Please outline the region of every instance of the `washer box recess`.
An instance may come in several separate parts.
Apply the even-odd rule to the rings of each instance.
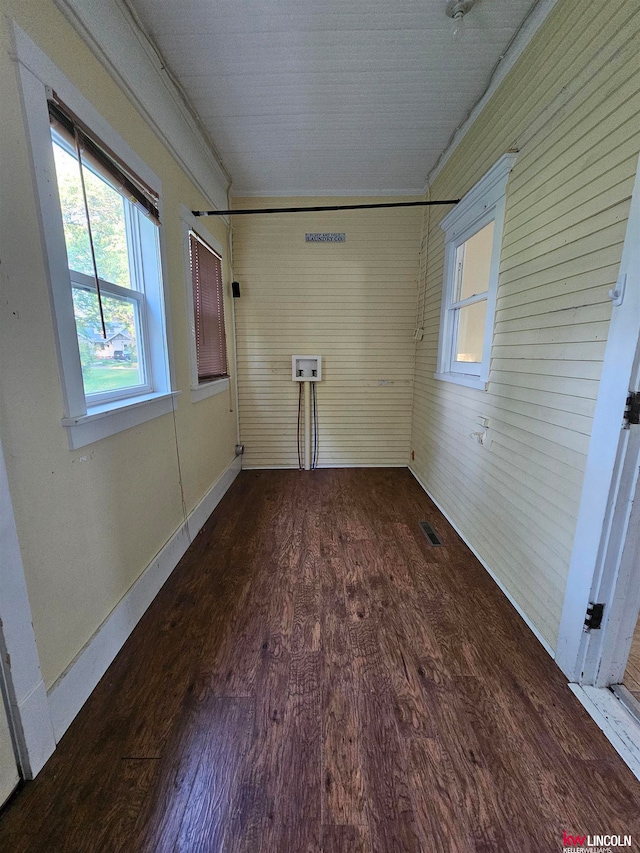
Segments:
[[[321,356],[301,355],[294,355],[292,358],[292,380],[301,382],[310,381],[314,382],[321,381],[322,377],[322,363]]]

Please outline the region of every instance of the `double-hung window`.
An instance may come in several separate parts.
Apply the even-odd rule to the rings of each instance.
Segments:
[[[81,129],[68,110],[51,99],[49,106],[56,176],[63,224],[84,393],[87,406],[144,395],[153,390],[153,374],[148,336],[144,257],[147,245],[157,255],[155,224],[147,228],[146,217],[158,223],[157,196],[151,189],[140,189],[142,181],[124,174],[115,160],[104,152],[102,147]]]
[[[159,179],[73,85],[27,37],[17,33],[19,71],[40,210],[62,394],[62,426],[66,428],[70,449],[78,448],[167,413],[173,409],[160,248],[161,188]]]
[[[195,402],[227,389],[229,385],[228,362],[225,323],[225,308],[223,274],[223,251],[219,242],[200,225],[189,211],[183,209],[182,214],[187,274],[187,316],[190,328],[191,382],[192,400]]]
[[[504,155],[480,181],[440,223],[445,233],[445,270],[440,328],[437,378],[478,388],[485,389],[489,377],[490,355],[493,333],[507,177],[517,157],[513,152]]]

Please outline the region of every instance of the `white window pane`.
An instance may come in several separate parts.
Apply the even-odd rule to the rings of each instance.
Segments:
[[[126,202],[122,195],[87,167],[83,168],[98,274],[100,278],[124,287],[131,287],[124,210]],[[54,140],[53,145],[69,268],[90,275],[94,275],[82,189],[77,159]]]
[[[458,330],[455,360],[459,362],[472,363],[481,363],[482,359],[487,303],[486,299],[458,309]]]
[[[54,142],[53,147],[58,187],[61,205],[66,245],[69,265],[71,269],[93,276],[94,272],[91,259],[86,216],[82,196],[82,192],[77,160],[61,147]]]
[[[102,301],[107,337],[103,337],[96,291],[73,287],[74,308],[85,395],[109,393],[145,384],[143,361],[139,349],[139,329],[138,305],[136,301],[102,293]]]
[[[456,301],[462,301],[472,296],[488,292],[494,231],[494,221],[491,222],[458,247],[456,260],[458,273],[458,292]]]

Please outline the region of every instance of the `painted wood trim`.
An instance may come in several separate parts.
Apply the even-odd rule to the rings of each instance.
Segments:
[[[485,569],[528,627],[550,656],[554,657],[554,650],[541,634],[536,627],[495,574],[483,558],[479,554],[439,502],[435,499],[412,466],[409,466],[409,469],[416,480],[424,491],[478,560]]]
[[[101,411],[93,411],[89,410],[87,414],[79,417],[62,419],[62,425],[68,430],[68,443],[71,450],[77,449],[160,416],[171,413],[175,408],[175,401],[181,392],[172,392],[149,395],[142,399],[129,398],[125,405],[114,407],[112,403],[108,409]]]
[[[55,739],[32,622],[32,617],[2,448],[0,442],[0,552],[0,645],[7,664],[2,667],[8,695],[10,723],[14,730],[21,772],[25,778],[34,778],[55,749]]]
[[[158,270],[157,295],[146,298],[155,305],[157,314],[165,313],[164,328],[158,322],[147,334],[156,389],[153,393],[126,399],[123,404],[112,401],[87,408],[76,339],[75,321],[65,241],[56,181],[47,102],[47,88],[53,88],[77,114],[81,115],[101,138],[150,185],[161,194],[158,202],[161,218],[163,214],[161,180],[109,124],[94,107],[20,27],[14,24],[13,36],[32,166],[37,192],[37,209],[45,257],[44,262],[56,335],[55,341],[65,416],[61,424],[68,428],[69,449],[76,449],[110,435],[171,411],[174,405],[168,385],[174,374],[173,370],[167,294],[166,259],[163,227],[159,234],[162,269]],[[155,225],[146,221],[139,226],[155,229]],[[148,250],[142,247],[142,260]],[[152,316],[147,311],[147,323]]]
[[[592,594],[592,600],[606,602],[602,630],[589,638],[587,655],[584,668],[585,676],[589,676],[589,684],[598,687],[606,687],[623,682],[640,610],[640,502],[636,499],[640,482],[640,426],[630,427],[621,476],[615,477],[619,485],[614,517],[609,538],[611,556],[607,557],[598,591]]]
[[[570,682],[569,687],[633,773],[640,781],[640,725],[609,689],[583,686]]]
[[[203,400],[229,390],[230,386],[230,377],[225,377],[201,384],[196,387],[191,386],[191,398],[193,403]]]
[[[635,181],[619,273],[627,273],[626,293],[622,304],[613,308],[597,399],[561,620],[556,659],[559,665],[571,681],[593,683],[597,662],[594,656],[595,645],[600,646],[602,638],[597,636],[591,650],[589,640],[594,637],[583,632],[585,613],[591,594],[598,592],[606,571],[616,573],[622,556],[620,544],[616,545],[615,526],[626,497],[619,495],[620,479],[631,431],[622,429],[622,419],[626,398],[636,370],[640,341],[640,244],[636,236],[640,231],[640,163]],[[586,654],[590,657],[589,672],[585,671]]]
[[[187,523],[190,539],[193,540],[205,523],[239,473],[242,467],[241,457],[235,457],[230,463],[211,489],[207,493],[189,515]]]
[[[509,151],[502,155],[486,173],[442,219],[439,225],[445,233],[446,244],[455,239],[459,245],[474,234],[495,217],[490,215],[490,209],[494,208],[504,199],[509,175],[515,164],[518,155],[518,151]]]
[[[372,463],[332,463],[325,465],[318,464],[317,469],[328,468],[406,468],[407,464]],[[298,470],[298,465],[243,465],[241,470]]]
[[[434,379],[473,388],[484,391],[488,390],[488,382],[480,378],[480,376],[475,376],[467,374],[442,372],[433,373]]]
[[[53,69],[43,68],[44,56],[26,34],[16,26],[14,32],[19,77],[28,141],[28,152],[31,162],[37,196],[36,210],[41,232],[45,271],[55,332],[54,339],[60,379],[64,416],[71,417],[87,413],[76,335],[75,322],[64,234],[57,187],[52,178],[55,172],[46,97],[46,85],[59,86],[60,76],[45,73]],[[20,239],[17,233],[12,239]]]
[[[478,182],[466,193],[457,206],[444,216],[439,225],[445,233],[445,262],[441,309],[436,379],[446,381],[457,381],[452,377],[459,376],[458,384],[483,390],[487,389],[491,362],[505,216],[507,183],[518,156],[516,151],[509,151],[500,157]],[[483,340],[483,358],[477,369],[477,374],[466,374],[461,370],[454,369],[455,321],[453,310],[456,282],[456,254],[459,246],[493,221],[494,229],[489,278],[486,300],[487,304]]]
[[[119,0],[54,0],[56,6],[97,56],[205,198],[210,200],[214,208],[225,210],[228,206],[228,191],[231,179],[215,150],[214,144],[198,123],[190,107],[163,64],[161,57],[135,19],[126,3]]]
[[[201,528],[235,479],[241,469],[241,457],[233,459],[220,477],[135,582],[49,691],[48,695],[56,741],[59,741],[98,683],[151,603],[158,593]]]

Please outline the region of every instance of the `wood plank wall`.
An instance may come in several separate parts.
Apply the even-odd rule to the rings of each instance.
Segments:
[[[420,208],[401,209],[238,217],[233,218],[233,274],[240,281],[242,296],[235,301],[237,333],[241,439],[245,446],[244,467],[297,467],[297,423],[298,385],[291,380],[291,356],[298,353],[323,356],[323,379],[318,388],[320,466],[365,465],[407,465],[409,456],[414,358],[414,330],[422,213]],[[236,207],[267,207],[357,203],[376,199],[251,198],[235,200]],[[346,243],[305,243],[306,232],[344,232]]]
[[[466,193],[507,149],[516,148],[521,151],[509,181],[489,390],[484,393],[434,380],[443,274],[443,233],[438,223],[445,211],[434,208],[425,213],[421,262],[419,309],[427,334],[417,347],[412,446],[416,453],[415,470],[427,487],[553,648],[556,641],[611,308],[607,293],[616,280],[640,144],[640,16],[636,0],[587,3],[562,0],[431,185],[432,197],[452,197]],[[479,446],[471,438],[480,415],[489,418],[490,448]]]

